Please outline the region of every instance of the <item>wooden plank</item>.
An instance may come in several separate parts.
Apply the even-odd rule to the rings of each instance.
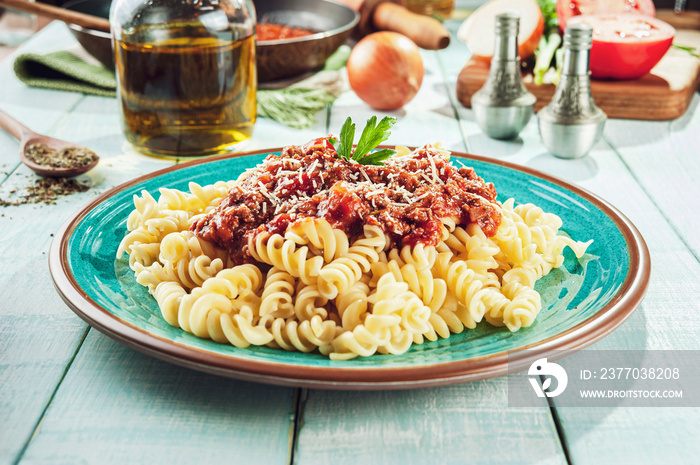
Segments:
[[[344,392],[310,391],[304,407],[303,420],[295,453],[296,463],[311,464],[376,464],[387,463],[420,464],[434,463],[447,464],[565,464],[566,460],[557,438],[557,433],[548,408],[508,408],[507,403],[507,378],[498,379],[447,387],[391,392]]]
[[[637,174],[629,171],[629,161],[618,156],[620,149],[615,146],[615,150],[594,150],[590,156],[596,176],[578,182],[584,187],[596,193],[617,207],[637,226],[650,249],[652,268],[650,284],[645,299],[640,308],[631,319],[615,332],[595,345],[596,348],[607,349],[691,350],[700,348],[700,342],[697,337],[700,327],[700,316],[697,311],[697,304],[700,300],[700,287],[696,278],[700,273],[700,264],[685,242],[668,222],[661,209],[668,207],[675,199],[667,199],[665,203],[654,203],[650,186],[640,185]],[[652,125],[662,132],[664,127],[668,128],[668,122],[635,122],[631,127],[643,125],[647,130],[639,132],[653,133]],[[607,128],[605,133],[608,140],[618,130],[613,126]],[[669,184],[659,184],[655,189],[664,190],[671,188]],[[644,413],[652,416],[659,409],[650,409]],[[654,147],[645,145],[650,153],[654,152]],[[658,173],[667,170],[657,166]],[[644,136],[640,135],[640,139],[644,145]]]
[[[115,159],[125,156],[113,99],[86,97],[79,93],[51,91],[27,87],[15,78],[12,71],[12,59],[7,59],[0,65],[0,106],[33,129],[90,146],[102,156],[100,165],[79,181],[91,183],[92,188],[86,192],[58,199],[55,206],[41,204],[0,207],[0,259],[4,265],[0,277],[0,335],[3,363],[0,367],[0,401],[4,415],[0,427],[0,463],[11,463],[28,440],[62,377],[82,338],[86,325],[65,306],[53,288],[46,261],[52,234],[71,213],[95,195],[132,177],[172,163],[158,161],[154,163],[146,157],[133,155],[126,163],[114,163]],[[35,184],[36,175],[18,162],[18,143],[3,132],[0,136],[0,163],[6,175],[0,177],[0,199],[14,199],[10,192]],[[63,23],[53,23],[29,41],[18,51],[33,50],[43,53],[72,46],[75,42]],[[124,166],[121,170],[114,169],[116,165]]]
[[[61,25],[56,24],[48,27],[47,32],[34,37],[19,49],[3,60],[0,69],[0,108],[25,125],[38,132],[47,132],[51,130],[68,110],[72,107],[82,98],[81,94],[65,92],[54,95],[52,91],[36,89],[29,98],[26,93],[28,87],[17,79],[13,71],[12,64],[17,54],[26,51],[34,51],[45,50],[54,43],[51,36],[55,35],[55,44],[65,44],[70,38],[63,34]],[[6,178],[8,174],[20,165],[18,153],[19,144],[14,138],[0,129],[0,146],[7,147],[0,152],[0,183]]]
[[[66,309],[53,289],[46,264],[46,255],[51,239],[51,233],[56,230],[71,208],[61,211],[35,206],[0,207],[0,260],[3,270],[0,276],[0,352],[3,362],[0,366],[0,408],[3,412],[3,420],[0,424],[0,463],[11,463],[30,436],[85,331],[85,324]],[[4,60],[0,68],[0,107],[37,131],[49,132],[67,112],[83,97],[79,94],[65,93],[51,97],[48,91],[29,91],[14,75],[11,67],[15,54]],[[4,132],[0,132],[0,198],[7,199],[9,191],[35,181],[34,174],[19,163],[17,141]],[[26,43],[20,50],[42,50],[52,43],[65,44],[66,37],[61,35],[61,28],[51,25],[45,32]]]
[[[636,80],[626,81],[591,80],[591,91],[597,105],[611,118],[617,118],[651,120],[668,120],[680,117],[687,109],[700,81],[700,59],[695,57],[684,51],[672,47],[651,72]],[[471,107],[471,96],[483,86],[489,73],[489,64],[476,60],[469,60],[457,78],[457,98],[465,107]],[[535,85],[531,73],[524,73],[523,80],[528,90],[537,97],[536,112],[550,102],[556,87],[551,84]],[[675,43],[693,47],[700,47],[700,31],[678,30]]]
[[[657,465],[661,463],[685,464],[689,465],[697,463],[698,445],[694,440],[700,432],[697,419],[700,412],[699,408],[644,408],[617,408],[559,408],[558,412],[572,463],[579,465],[610,463],[631,463],[643,465]]]
[[[256,122],[252,139],[244,144],[240,150],[247,151],[252,151],[262,149],[282,147],[291,144],[298,145],[302,145],[315,138],[327,135],[328,131],[327,126],[327,112],[325,109],[318,112],[316,116],[316,122],[312,127],[300,130],[288,127],[269,119],[263,118],[258,118]]]
[[[661,125],[630,121],[620,122],[610,122],[606,130],[606,137],[615,147],[626,164],[651,198],[696,257],[700,257],[700,237],[697,233],[700,224],[693,200],[700,198],[700,188],[696,176],[700,171],[700,159],[697,155],[700,151],[700,139],[697,134],[700,129],[700,113],[698,109],[700,98],[696,96],[692,111],[667,125]]]
[[[683,29],[700,30],[700,11],[687,10],[678,12],[672,9],[656,9],[656,17],[670,24],[677,29]]]
[[[103,464],[148,463],[155,464],[196,464],[206,457],[207,462],[265,463],[274,464],[288,463],[290,433],[293,429],[293,389],[237,381],[198,372],[155,359],[128,348],[95,331],[91,330],[48,410],[35,437],[25,452],[20,463],[49,464],[99,463]]]

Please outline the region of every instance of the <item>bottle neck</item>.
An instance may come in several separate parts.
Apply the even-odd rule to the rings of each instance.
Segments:
[[[588,76],[589,72],[589,50],[579,50],[565,49],[562,66],[562,76]]]
[[[492,60],[503,61],[512,61],[518,59],[518,44],[517,35],[498,35],[495,40],[494,49],[494,54]]]

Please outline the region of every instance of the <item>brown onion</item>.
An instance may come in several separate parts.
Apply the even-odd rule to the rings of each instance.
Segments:
[[[373,108],[379,110],[396,110],[408,103],[417,93],[422,83],[424,73],[424,69],[419,50],[415,43],[405,36],[394,32],[383,31],[368,35],[357,43],[348,57],[347,67],[350,86],[363,101]]]
[[[544,19],[539,4],[534,0],[490,0],[473,12],[462,24],[457,33],[457,37],[467,44],[474,58],[489,62],[493,56],[495,39],[495,17],[500,14],[510,12],[519,15],[518,54],[521,60],[525,60],[534,54],[544,31]]]

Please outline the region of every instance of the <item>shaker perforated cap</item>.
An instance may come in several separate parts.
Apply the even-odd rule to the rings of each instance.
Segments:
[[[592,45],[592,36],[593,28],[589,25],[581,23],[568,25],[565,30],[563,41],[564,48],[575,50],[590,50]]]

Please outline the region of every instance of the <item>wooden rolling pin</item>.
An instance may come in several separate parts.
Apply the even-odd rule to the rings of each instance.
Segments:
[[[450,42],[450,35],[441,22],[434,18],[414,13],[406,9],[399,0],[331,0],[345,5],[360,13],[360,21],[358,25],[358,30],[361,35],[365,35],[381,30],[386,30],[400,33],[410,38],[421,48],[435,50],[446,48]]]
[[[0,0],[0,7],[5,7],[29,13],[32,13],[79,26],[89,29],[110,33],[110,25],[108,20],[103,18],[74,11],[42,3],[25,0]]]

